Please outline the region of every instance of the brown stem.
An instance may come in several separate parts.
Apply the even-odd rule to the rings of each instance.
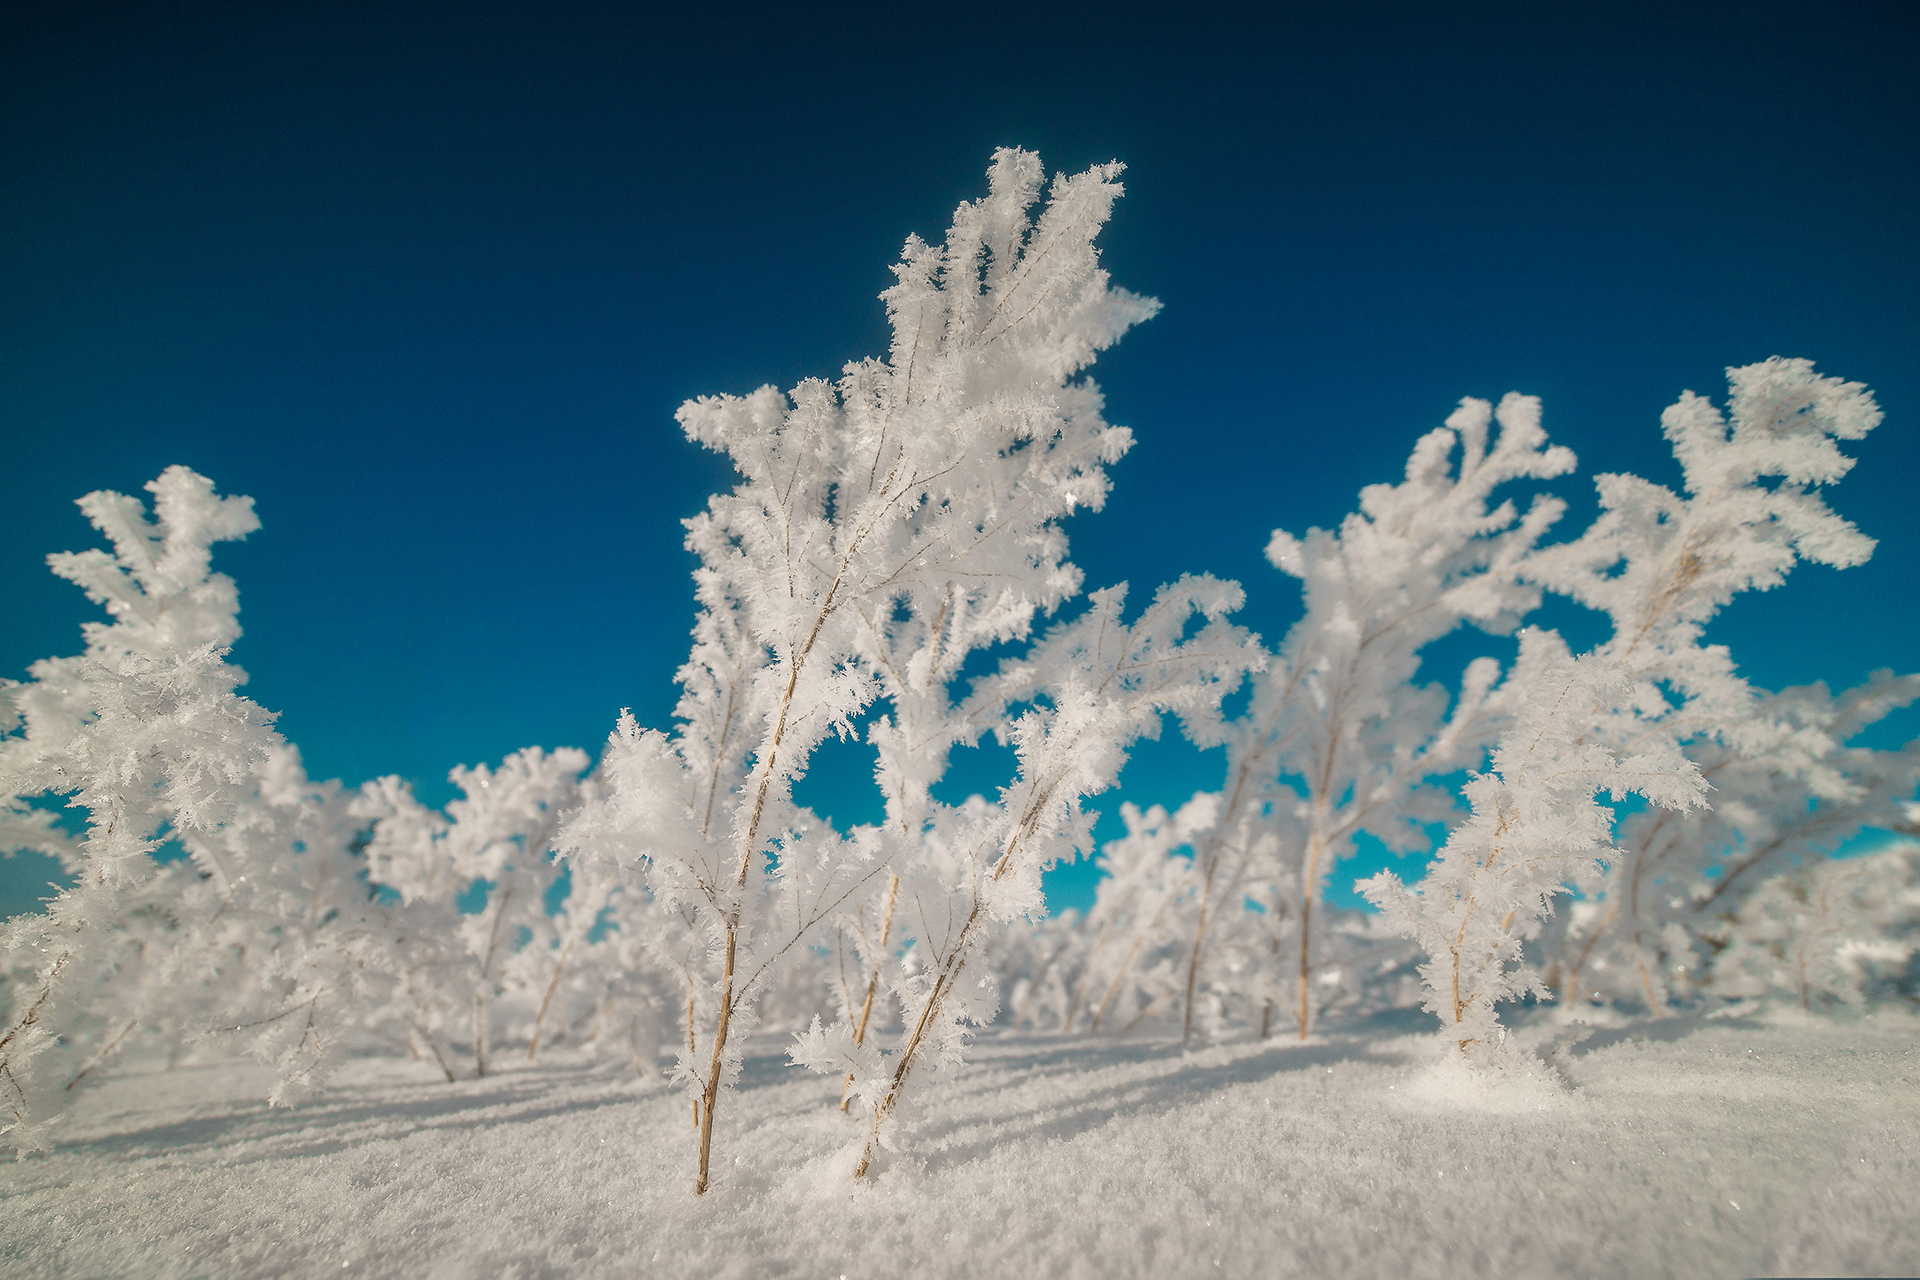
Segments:
[[[1736,879],[1771,855],[1784,841],[1779,838],[1764,844],[1754,853],[1731,868],[1720,876],[1711,892],[1694,904],[1692,910],[1697,913],[1706,911],[1728,890]]]
[[[695,998],[690,994],[687,1001],[687,1012],[686,1021],[688,1053],[690,1061],[695,1051]],[[692,1127],[697,1130],[699,1126],[701,1109],[699,1099],[695,1098],[692,1102]]]
[[[939,973],[903,1050],[888,1091],[874,1110],[869,1135],[854,1175],[856,1179],[864,1177],[874,1155],[882,1125],[893,1109],[948,992],[966,962],[985,904],[978,899],[963,927],[956,945]],[[1012,848],[1000,864],[1006,866]]]
[[[1310,1022],[1311,922],[1315,903],[1318,868],[1323,846],[1317,824],[1309,840],[1309,853],[1302,884],[1298,985],[1298,1038],[1303,1041],[1309,1036]]]
[[[1104,923],[1087,955],[1084,963],[1085,967],[1079,981],[1075,984],[1066,1014],[1061,1024],[1061,1032],[1066,1033],[1071,1032],[1080,1007],[1094,978],[1093,969],[1094,962],[1103,950],[1109,925]]]
[[[530,1039],[527,1057],[529,1062],[534,1061],[540,1042],[542,1026],[551,1001],[555,993],[576,938],[570,937],[556,962],[552,976],[546,988],[536,1015],[536,1020]]]
[[[1190,951],[1188,970],[1186,981],[1182,1040],[1183,1044],[1191,1037],[1197,973],[1210,916],[1210,901],[1213,885],[1213,866],[1210,862],[1202,888],[1202,895],[1196,920],[1194,941]]]
[[[1215,826],[1215,834],[1208,840],[1201,900],[1196,918],[1193,943],[1190,949],[1183,1023],[1183,1044],[1191,1037],[1195,986],[1206,933],[1211,921],[1210,903],[1214,877],[1222,857],[1221,842],[1225,832],[1236,829],[1235,823],[1244,790],[1251,776],[1253,763],[1262,753],[1251,753],[1240,762],[1226,808]],[[1196,848],[1196,865],[1200,864],[1199,850]],[[1270,744],[1270,731],[1266,736]]]
[[[65,1086],[66,1091],[72,1091],[88,1073],[106,1060],[125,1038],[130,1033],[138,1026],[138,1019],[134,1018],[118,1033],[108,1045],[86,1063]]]
[[[474,1033],[477,1079],[487,1074],[486,1049],[489,1030],[487,1016],[487,990],[490,984],[492,963],[498,948],[500,932],[506,918],[507,908],[515,892],[509,888],[502,893],[481,968],[480,981],[474,995]]]
[[[416,1025],[413,1029],[418,1038],[425,1043],[445,1076],[448,1083],[453,1083],[456,1079],[455,1073],[434,1038]]]
[[[1121,1030],[1120,1034],[1124,1036],[1128,1034],[1158,1006],[1164,1001],[1169,993],[1163,991],[1140,1010]]]
[[[52,995],[54,981],[74,954],[71,950],[63,953],[50,968],[32,1005],[0,1038],[0,1050],[5,1050],[20,1031],[37,1023],[39,1012]],[[0,1065],[4,1065],[5,1059],[0,1057]]]
[[[1129,950],[1123,960],[1099,1008],[1091,1020],[1088,1030],[1089,1035],[1095,1034],[1118,993],[1123,979],[1144,938],[1143,933],[1136,936]]]
[[[880,972],[879,967],[890,939],[890,931],[899,879],[896,873],[891,875],[879,946],[880,955],[876,956],[875,970],[868,983],[858,1023],[854,1033],[855,1046],[863,1044],[875,998]],[[849,1106],[849,1092],[855,1074],[848,1072],[838,1108],[845,1113]]]
[[[729,920],[726,926],[726,939],[723,980],[720,994],[719,1013],[709,1074],[702,1097],[698,1167],[695,1189],[696,1195],[704,1194],[708,1186],[713,1115],[719,1089],[724,1048],[733,1005],[733,985],[737,940],[737,925]]]
[[[1636,962],[1650,1012],[1657,1014],[1665,1011],[1665,1002],[1656,996],[1649,973],[1643,960]]]
[[[1461,947],[1466,929],[1477,904],[1469,897],[1456,937],[1449,949],[1452,963],[1451,990],[1453,1012],[1456,1028],[1463,1022],[1463,1006],[1460,993]],[[1457,1042],[1460,1049],[1464,1054],[1472,1040],[1463,1038]]]

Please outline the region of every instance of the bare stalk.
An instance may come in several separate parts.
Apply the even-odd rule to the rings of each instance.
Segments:
[[[1182,1040],[1184,1044],[1191,1036],[1196,982],[1199,964],[1207,930],[1211,917],[1210,906],[1213,884],[1213,864],[1210,860],[1206,877],[1204,881],[1195,928],[1195,936],[1190,952],[1185,997],[1185,1008]]]
[[[411,1029],[420,1041],[425,1043],[437,1064],[443,1072],[448,1083],[453,1083],[456,1079],[455,1073],[434,1038],[416,1025]]]
[[[545,990],[536,1015],[536,1021],[530,1038],[527,1058],[529,1062],[534,1060],[540,1043],[542,1027],[551,1001],[556,991],[576,938],[570,937],[556,962],[551,979]]]
[[[804,645],[793,659],[770,738],[749,822],[743,838],[735,884],[736,892],[744,888],[758,844],[757,834],[790,714],[799,674],[834,604],[846,567],[846,558]],[[708,1182],[713,1111],[718,1093],[726,1039],[734,1001],[733,983],[739,921],[737,897],[733,909],[720,913],[726,936],[725,963],[712,1060],[702,1099],[696,1196],[705,1192]]]
[[[138,1025],[138,1019],[134,1018],[115,1036],[109,1044],[90,1059],[65,1086],[66,1091],[72,1091],[87,1074],[106,1060],[120,1044]]]
[[[1309,1036],[1310,1018],[1311,926],[1322,845],[1317,821],[1309,842],[1309,853],[1302,886],[1298,984],[1298,1038],[1304,1040]]]
[[[856,1179],[864,1177],[874,1155],[882,1125],[894,1109],[928,1035],[937,1020],[947,994],[963,969],[979,930],[985,907],[984,894],[976,894],[973,907],[961,930],[955,946],[943,964],[900,1057],[888,1090],[873,1112],[869,1135],[854,1175]],[[1014,853],[1028,817],[1039,809],[1037,805],[1022,821],[989,876],[990,881],[998,881],[1010,870]]]
[[[1101,929],[1087,955],[1080,979],[1076,984],[1065,1016],[1061,1024],[1062,1033],[1071,1031],[1079,1009],[1088,992],[1089,986],[1094,979],[1094,961],[1102,954],[1108,931],[1108,924],[1103,922]]]
[[[1257,753],[1241,761],[1226,807],[1215,828],[1216,834],[1208,842],[1201,896],[1190,953],[1186,985],[1182,1041],[1186,1042],[1191,1037],[1195,992],[1198,971],[1206,937],[1213,915],[1211,903],[1215,876],[1222,858],[1221,841],[1227,831],[1232,830],[1255,760],[1260,757]]]
[[[737,940],[737,924],[729,919],[726,925],[726,941],[723,978],[713,1053],[708,1078],[701,1101],[699,1158],[695,1189],[696,1195],[704,1194],[709,1182],[710,1151],[714,1108],[719,1088],[724,1046],[733,1005],[733,985]]]
[[[1275,1005],[1273,999],[1271,994],[1264,1000],[1260,1035],[1260,1040],[1265,1041],[1270,1037],[1272,1017]],[[1273,937],[1271,949],[1274,968],[1278,969],[1278,960],[1281,944],[1281,939],[1277,931]],[[1275,894],[1276,908],[1280,905]]]
[[[1156,1009],[1167,997],[1169,993],[1162,992],[1145,1005],[1121,1030],[1120,1034],[1123,1036],[1130,1033],[1136,1026]]]
[[[958,976],[971,949],[984,904],[977,900],[962,930],[958,943],[941,970],[916,1022],[912,1033],[900,1056],[900,1060],[886,1094],[874,1110],[869,1136],[854,1175],[857,1179],[865,1176],[873,1158],[883,1122],[892,1112],[929,1033],[936,1021],[945,996]]]
[[[854,1045],[863,1044],[875,998],[879,976],[879,965],[890,940],[890,932],[899,880],[898,873],[893,873],[890,880],[879,944],[880,957],[876,957],[875,970],[868,983],[858,1023],[854,1032]],[[854,1073],[848,1072],[838,1108],[845,1113],[849,1106],[849,1091],[854,1079]]]
[[[1145,932],[1136,935],[1098,1009],[1092,1018],[1088,1030],[1090,1035],[1098,1032],[1099,1027],[1109,1010],[1120,989],[1122,981],[1131,965],[1133,959],[1145,937]]]
[[[695,1052],[695,999],[690,993],[687,1000],[686,1024],[688,1052],[690,1059]],[[699,1099],[695,1098],[692,1102],[692,1127],[697,1130],[700,1124],[701,1107]]]
[[[483,957],[479,981],[474,998],[474,1035],[477,1079],[487,1074],[486,1049],[489,1036],[487,992],[491,982],[492,965],[498,950],[501,929],[506,917],[506,912],[514,891],[510,888],[502,893],[486,951]]]

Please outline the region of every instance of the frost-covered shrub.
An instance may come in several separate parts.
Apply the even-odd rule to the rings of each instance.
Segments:
[[[1580,538],[1529,555],[1522,574],[1609,615],[1612,637],[1569,667],[1557,635],[1534,632],[1522,649],[1545,654],[1543,676],[1524,682],[1528,708],[1502,738],[1493,773],[1468,784],[1474,815],[1452,838],[1421,886],[1409,894],[1391,874],[1370,881],[1367,894],[1429,951],[1428,1001],[1463,1050],[1484,1054],[1494,1043],[1492,1001],[1551,989],[1521,958],[1521,943],[1537,937],[1563,883],[1585,899],[1547,939],[1563,991],[1583,991],[1602,968],[1633,976],[1648,1008],[1666,1006],[1666,969],[1691,969],[1705,908],[1743,873],[1849,834],[1912,793],[1917,754],[1847,751],[1840,745],[1862,724],[1915,697],[1914,683],[1882,674],[1838,707],[1822,688],[1766,698],[1739,678],[1726,648],[1703,643],[1703,624],[1741,590],[1771,588],[1802,557],[1842,567],[1865,560],[1873,544],[1827,508],[1817,489],[1851,468],[1834,441],[1862,438],[1881,418],[1864,387],[1817,375],[1809,362],[1776,359],[1730,371],[1731,418],[1689,392],[1662,417],[1684,472],[1686,498],[1634,476],[1601,476],[1602,515]],[[1613,848],[1611,814],[1592,802],[1598,789],[1644,795],[1656,805],[1630,823],[1631,843]],[[1541,830],[1550,814],[1551,837],[1524,870],[1512,858]],[[1727,787],[1710,819],[1696,798],[1709,784]]]
[[[375,823],[366,851],[370,880],[397,895],[407,934],[397,948],[399,1020],[452,1080],[456,1071],[445,1046],[456,1041],[471,1051],[474,1075],[485,1076],[498,1033],[494,1025],[495,1005],[516,975],[524,992],[551,967],[550,984],[559,980],[594,922],[596,885],[585,884],[571,913],[555,918],[546,905],[558,874],[550,849],[560,825],[579,803],[579,779],[590,761],[580,750],[528,748],[506,758],[498,769],[457,767],[450,778],[465,793],[440,814],[419,803],[402,780],[389,776],[366,784],[356,811]],[[544,992],[540,1008],[513,1039],[536,1047],[549,1003]],[[484,895],[478,910],[464,910],[466,898]]]
[[[1521,576],[1528,555],[1565,506],[1554,498],[1535,498],[1524,515],[1494,492],[1514,480],[1551,477],[1572,469],[1572,453],[1546,443],[1536,399],[1511,394],[1497,407],[1471,399],[1417,444],[1400,485],[1371,485],[1338,530],[1311,530],[1304,540],[1276,530],[1266,552],[1272,563],[1304,583],[1306,610],[1255,682],[1247,712],[1231,722],[1190,722],[1189,733],[1200,746],[1225,743],[1228,766],[1215,824],[1194,846],[1196,889],[1184,957],[1183,1026],[1190,1033],[1207,989],[1247,991],[1267,1027],[1280,1010],[1301,1037],[1310,1033],[1318,998],[1334,988],[1317,975],[1352,964],[1318,925],[1326,879],[1364,831],[1400,852],[1427,847],[1426,823],[1449,817],[1453,800],[1433,779],[1479,763],[1507,708],[1494,689],[1500,672],[1491,658],[1470,665],[1452,705],[1444,688],[1413,684],[1423,647],[1468,622],[1497,635],[1511,630],[1539,601],[1539,590]]]
[[[1920,696],[1920,678],[1882,673],[1835,697],[1822,684],[1770,694],[1747,684],[1726,647],[1705,643],[1702,628],[1736,593],[1777,587],[1798,559],[1844,567],[1865,561],[1875,544],[1827,507],[1820,491],[1852,468],[1837,442],[1862,439],[1882,418],[1864,386],[1818,375],[1809,361],[1776,359],[1729,370],[1730,402],[1726,414],[1689,392],[1663,414],[1662,425],[1683,471],[1684,496],[1630,474],[1598,477],[1603,513],[1579,539],[1543,551],[1528,562],[1531,578],[1609,616],[1613,633],[1595,655],[1625,667],[1637,681],[1631,703],[1595,721],[1598,738],[1624,751],[1663,741],[1687,752],[1713,789],[1710,809],[1639,812],[1622,825],[1615,853],[1573,880],[1579,908],[1560,914],[1542,941],[1548,983],[1565,996],[1628,1001],[1656,1011],[1689,992],[1705,962],[1704,935],[1737,896],[1767,875],[1834,849],[1865,825],[1892,826],[1920,778],[1920,743],[1892,753],[1847,746],[1861,729]]]
[[[622,721],[602,762],[601,791],[565,829],[569,856],[637,871],[647,893],[679,915],[694,1029],[674,1075],[694,1093],[701,1131],[696,1190],[705,1190],[714,1108],[739,1069],[740,1041],[784,971],[852,940],[862,963],[834,1029],[807,1036],[797,1055],[810,1065],[848,1075],[871,1111],[870,1153],[926,1055],[956,1050],[961,1024],[990,1017],[997,1001],[986,968],[970,968],[990,922],[1041,911],[1039,872],[1086,843],[1081,798],[1112,783],[1131,738],[1156,728],[1160,712],[1215,700],[1257,654],[1220,616],[1239,602],[1233,587],[1195,578],[1163,589],[1137,621],[1123,619],[1124,588],[1097,593],[1088,609],[963,695],[950,688],[971,651],[1028,637],[1034,619],[1080,591],[1057,520],[1081,506],[1099,508],[1128,433],[1103,421],[1098,389],[1075,375],[1157,304],[1109,286],[1092,243],[1119,192],[1116,165],[1054,180],[1037,220],[1043,175],[1036,156],[1008,149],[995,154],[986,199],[961,205],[942,247],[911,239],[885,299],[895,335],[888,358],[849,364],[841,380],[690,402],[679,417],[691,438],[730,455],[743,479],[687,525],[701,612],[672,735]],[[825,735],[846,732],[876,699],[888,705],[869,730],[888,811],[882,824],[841,832],[794,802],[791,789]],[[992,731],[1016,749],[1020,769],[997,801],[945,807],[930,798],[953,747]],[[850,993],[857,987],[863,1012],[889,998],[905,1011],[901,1042],[884,1051],[869,1040]],[[883,938],[868,940],[881,892],[898,904]],[[891,958],[910,946],[911,967]]]
[[[1716,950],[1706,985],[1713,994],[1730,997],[1785,996],[1809,1010],[1837,1005],[1856,1007],[1888,999],[1920,1004],[1911,961],[1920,950],[1920,845],[1909,841],[1870,855],[1816,862],[1761,882],[1707,939]]]
[[[1157,805],[1143,815],[1134,804],[1123,804],[1121,814],[1128,834],[1104,847],[1099,863],[1102,873],[1094,903],[1085,918],[1077,954],[1056,963],[1070,996],[1058,1022],[1059,1030],[1098,1032],[1103,1024],[1123,1032],[1156,1013],[1172,1013],[1183,991],[1180,941],[1186,906],[1198,891],[1193,859],[1177,852],[1217,823],[1217,798],[1203,792],[1171,815]]]
[[[1503,1045],[1495,1004],[1529,993],[1549,994],[1522,956],[1522,943],[1534,935],[1564,885],[1591,874],[1611,852],[1612,811],[1596,803],[1597,792],[1607,791],[1617,800],[1636,793],[1665,808],[1684,810],[1701,805],[1706,786],[1692,762],[1664,743],[1623,759],[1592,734],[1593,723],[1631,700],[1635,685],[1624,667],[1590,655],[1576,662],[1555,661],[1530,683],[1530,695],[1494,753],[1490,772],[1475,776],[1465,788],[1472,816],[1454,831],[1417,887],[1409,891],[1392,872],[1383,872],[1359,886],[1392,927],[1419,942],[1429,958],[1421,970],[1426,989],[1425,1008],[1442,1018],[1447,1035],[1470,1060],[1485,1061]],[[1560,650],[1552,633],[1529,635]]]
[[[1856,733],[1915,697],[1920,678],[1882,671],[1837,697],[1823,683],[1771,693],[1754,689],[1751,715],[1761,731],[1695,739],[1684,747],[1713,787],[1712,808],[1684,813],[1645,811],[1626,817],[1618,831],[1616,865],[1586,887],[1594,891],[1572,902],[1543,940],[1547,983],[1567,1000],[1603,1000],[1655,1009],[1696,996],[1725,918],[1754,892],[1765,873],[1830,854],[1865,826],[1889,827],[1920,776],[1920,749],[1876,750],[1846,745]]]
[[[999,720],[998,735],[1017,752],[1018,772],[994,804],[976,796],[960,807],[930,806],[924,838],[903,862],[909,934],[917,945],[916,968],[900,978],[907,1027],[886,1056],[858,1052],[843,1027],[806,1038],[795,1058],[811,1065],[841,1061],[872,1110],[872,1130],[856,1172],[864,1172],[888,1135],[887,1122],[924,1082],[929,1066],[956,1064],[966,1024],[992,1020],[999,994],[990,969],[977,954],[993,923],[1041,913],[1040,871],[1090,845],[1092,819],[1081,800],[1112,786],[1135,738],[1157,730],[1162,711],[1191,712],[1215,705],[1259,654],[1247,633],[1224,622],[1222,615],[1240,602],[1237,588],[1203,579],[1187,579],[1160,590],[1151,606],[1131,625],[1122,620],[1123,588],[1094,593],[1089,612],[1046,635],[1021,659],[1007,659],[999,674],[975,685],[972,721]]]
[[[0,934],[10,1000],[0,1044],[0,1135],[22,1150],[42,1144],[42,1128],[73,1085],[140,1030],[251,1032],[255,1049],[280,1065],[282,1097],[314,1081],[334,1040],[333,1020],[356,982],[346,951],[363,929],[341,863],[348,835],[336,790],[312,787],[271,727],[271,715],[235,692],[246,676],[224,658],[239,633],[235,584],[211,570],[211,546],[257,529],[250,498],[219,498],[206,478],[174,466],[146,487],[154,496],[153,518],[138,499],[103,491],[80,499],[81,508],[114,548],[50,556],[49,565],[106,608],[110,621],[85,624],[85,653],[34,663],[31,682],[4,684],[0,779],[15,844],[53,849],[75,880],[39,913],[14,917]],[[60,796],[86,816],[83,835],[68,839],[26,801]],[[169,840],[185,847],[192,860],[162,865],[153,857]]]

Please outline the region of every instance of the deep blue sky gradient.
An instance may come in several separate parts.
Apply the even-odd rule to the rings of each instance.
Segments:
[[[1260,558],[1271,528],[1333,524],[1465,395],[1541,394],[1550,433],[1581,456],[1566,533],[1592,515],[1591,474],[1622,469],[1673,480],[1657,417],[1684,387],[1720,396],[1724,366],[1787,353],[1872,386],[1889,415],[1832,501],[1882,543],[1871,565],[1844,573],[1802,568],[1783,590],[1737,602],[1712,633],[1767,687],[1916,666],[1920,393],[1920,154],[1919,6],[1846,5],[1216,7],[739,9],[664,19],[638,6],[18,6],[0,18],[0,632],[0,676],[76,646],[91,606],[43,567],[45,553],[94,544],[71,500],[97,487],[130,491],[178,461],[255,500],[265,528],[215,561],[240,582],[249,686],[322,777],[400,773],[443,802],[446,770],[534,743],[598,748],[621,706],[664,727],[693,612],[679,522],[730,476],[724,462],[681,439],[671,414],[687,396],[792,383],[885,348],[880,292],[907,232],[938,238],[999,144],[1036,148],[1054,170],[1121,158],[1129,189],[1102,244],[1115,281],[1167,304],[1095,366],[1113,419],[1138,434],[1107,509],[1068,526],[1090,586],[1208,571],[1246,583],[1246,621],[1276,642],[1298,610],[1298,588]],[[1143,750],[1125,779],[1129,798],[1173,803],[1218,780],[1220,761],[1170,742]],[[826,752],[805,795],[846,817],[866,816],[859,751]],[[13,907],[45,874],[23,858],[0,868]],[[1451,680],[1479,641],[1438,645],[1429,670]],[[1085,902],[1092,882],[1078,869],[1055,877],[1057,901]],[[1880,741],[1920,733],[1906,715]]]

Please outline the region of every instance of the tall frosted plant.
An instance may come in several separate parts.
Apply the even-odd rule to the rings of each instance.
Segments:
[[[1596,794],[1639,795],[1662,807],[1683,810],[1699,806],[1707,789],[1695,766],[1669,744],[1622,759],[1591,734],[1594,721],[1629,703],[1636,685],[1624,666],[1594,657],[1568,661],[1556,634],[1533,630],[1524,639],[1544,657],[1544,670],[1528,674],[1526,700],[1492,756],[1492,769],[1466,784],[1472,816],[1453,832],[1418,887],[1410,892],[1392,872],[1383,872],[1358,886],[1397,931],[1415,939],[1429,955],[1422,969],[1427,1009],[1442,1018],[1447,1038],[1472,1062],[1501,1061],[1505,1042],[1495,1004],[1529,993],[1548,994],[1521,954],[1564,884],[1581,878],[1611,854],[1612,810],[1596,802]]]
[[[1800,559],[1842,568],[1866,561],[1875,543],[1827,507],[1821,492],[1854,465],[1838,445],[1863,438],[1883,417],[1865,386],[1819,375],[1809,360],[1777,358],[1730,370],[1728,411],[1689,391],[1664,412],[1661,426],[1683,471],[1681,492],[1629,474],[1597,477],[1602,514],[1580,538],[1545,551],[1528,561],[1529,578],[1608,616],[1612,633],[1594,654],[1629,671],[1637,683],[1631,702],[1596,720],[1592,732],[1619,751],[1639,751],[1658,743],[1685,749],[1717,791],[1712,810],[1638,813],[1624,827],[1616,854],[1586,867],[1573,884],[1583,899],[1545,939],[1556,987],[1566,996],[1601,994],[1661,1009],[1705,966],[1703,937],[1738,892],[1806,857],[1818,857],[1864,825],[1892,825],[1920,775],[1920,749],[1880,753],[1846,745],[1858,730],[1920,694],[1920,681],[1883,672],[1836,697],[1820,686],[1770,695],[1747,684],[1727,647],[1705,642],[1704,627],[1739,592],[1777,587]]]
[[[1511,394],[1497,407],[1471,398],[1415,446],[1401,484],[1368,486],[1338,530],[1311,530],[1304,540],[1276,530],[1266,552],[1272,563],[1304,583],[1306,611],[1254,684],[1249,709],[1234,721],[1196,724],[1195,740],[1203,746],[1225,743],[1228,769],[1216,824],[1193,844],[1196,892],[1186,947],[1183,1028],[1190,1035],[1210,958],[1235,954],[1229,933],[1261,927],[1273,935],[1265,950],[1286,969],[1280,980],[1299,1037],[1311,1032],[1320,970],[1348,958],[1326,953],[1319,920],[1327,877],[1365,831],[1400,851],[1425,847],[1424,823],[1446,818],[1453,804],[1429,779],[1478,762],[1500,721],[1496,663],[1485,658],[1470,666],[1452,710],[1444,688],[1414,684],[1422,648],[1468,621],[1495,634],[1510,630],[1539,600],[1539,589],[1521,580],[1521,566],[1565,504],[1537,497],[1524,514],[1493,494],[1509,481],[1555,477],[1575,465],[1570,450],[1546,444],[1537,399]],[[1245,911],[1250,892],[1266,905],[1265,915]]]
[[[1704,643],[1704,625],[1740,591],[1775,587],[1800,558],[1844,567],[1864,561],[1874,544],[1827,507],[1818,490],[1852,467],[1835,442],[1862,438],[1882,416],[1863,386],[1818,375],[1808,361],[1776,358],[1730,371],[1730,413],[1689,392],[1663,414],[1663,427],[1683,470],[1685,496],[1633,475],[1599,476],[1602,514],[1579,538],[1530,556],[1526,576],[1609,615],[1613,634],[1577,663],[1563,664],[1565,645],[1554,632],[1529,633],[1521,657],[1543,674],[1514,677],[1524,699],[1521,719],[1502,739],[1493,774],[1468,784],[1474,812],[1415,891],[1382,874],[1362,890],[1429,950],[1428,1003],[1469,1055],[1490,1051],[1494,1000],[1551,990],[1520,958],[1521,944],[1542,935],[1558,891],[1571,886],[1582,899],[1546,940],[1562,993],[1587,991],[1596,970],[1631,976],[1649,1009],[1666,1007],[1663,962],[1687,969],[1718,872],[1741,876],[1795,852],[1817,852],[1820,834],[1853,829],[1871,813],[1888,818],[1914,784],[1913,753],[1842,752],[1853,730],[1913,696],[1903,681],[1882,674],[1843,710],[1821,690],[1769,698],[1742,680],[1726,647]],[[1657,806],[1629,823],[1629,842],[1614,846],[1611,813],[1592,799],[1601,790],[1644,795]],[[1516,869],[1513,856],[1556,811],[1564,829],[1529,869]],[[1725,788],[1711,816],[1702,811],[1709,786]],[[1550,774],[1567,779],[1561,796],[1543,782]]]
[[[102,490],[80,500],[81,509],[114,547],[49,556],[49,566],[106,608],[110,621],[85,624],[85,653],[34,663],[31,682],[0,685],[0,794],[7,796],[10,819],[31,844],[55,843],[76,883],[53,897],[45,912],[15,917],[0,934],[10,974],[11,1003],[0,1039],[0,1136],[25,1149],[42,1143],[40,1126],[83,1062],[67,1062],[83,1041],[68,1032],[86,1015],[89,997],[116,949],[118,928],[128,909],[162,872],[151,856],[168,836],[214,835],[238,817],[242,785],[278,744],[268,713],[235,692],[246,676],[224,658],[239,633],[237,592],[230,578],[211,571],[211,546],[257,529],[251,499],[218,497],[209,481],[184,467],[172,467],[146,487],[154,496],[153,518],[138,499]],[[39,796],[65,797],[86,815],[85,833],[76,841],[55,840],[24,802]]]
[[[927,789],[943,772],[950,745],[977,735],[982,725],[951,714],[945,686],[970,650],[1026,635],[1036,611],[1055,607],[1080,589],[1056,520],[1079,506],[1099,507],[1108,487],[1104,468],[1127,449],[1129,434],[1104,422],[1098,389],[1074,375],[1158,304],[1109,286],[1092,243],[1120,192],[1117,164],[1054,180],[1037,219],[1043,176],[1037,156],[1011,149],[995,153],[986,199],[961,205],[942,247],[910,238],[885,300],[894,335],[888,358],[849,364],[836,384],[809,378],[784,395],[773,389],[690,401],[678,415],[690,438],[729,455],[743,480],[687,525],[701,611],[673,736],[623,724],[609,748],[606,798],[583,814],[571,837],[580,855],[643,864],[651,891],[682,909],[715,958],[690,992],[700,1023],[678,1073],[695,1092],[701,1126],[695,1191],[706,1190],[715,1110],[739,1063],[738,1043],[758,995],[814,927],[870,889],[903,845],[923,844]],[[790,790],[827,734],[851,732],[854,719],[879,696],[892,698],[894,714],[874,733],[889,810],[885,827],[839,835],[794,804]]]

